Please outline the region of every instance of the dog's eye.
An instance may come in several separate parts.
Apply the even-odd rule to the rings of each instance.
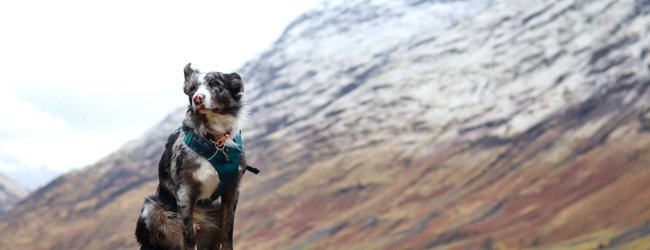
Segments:
[[[194,85],[190,86],[190,90],[189,88],[190,92],[194,92],[197,88],[196,85]]]
[[[216,81],[210,81],[209,84],[210,87],[216,87],[218,84],[218,82]]]

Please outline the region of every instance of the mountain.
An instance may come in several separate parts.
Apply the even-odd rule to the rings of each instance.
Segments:
[[[3,169],[3,173],[21,186],[26,188],[28,190],[34,190],[46,184],[60,174],[44,166],[29,166],[12,157],[4,152],[0,152],[0,165]]]
[[[53,171],[48,168],[44,166],[40,166],[36,167],[27,167],[11,169],[6,171],[6,175],[13,179],[22,186],[23,186],[29,190],[35,190],[51,181],[61,174],[60,172]]]
[[[236,247],[243,249],[327,248],[332,249],[495,249],[499,248],[590,249],[600,248],[643,249],[650,247],[650,56],[650,0],[444,1],[409,0],[401,1],[353,0],[329,1],[296,19],[268,51],[248,62],[239,72],[244,78],[251,115],[244,132],[249,163],[263,170],[259,176],[244,176],[235,229]],[[12,249],[134,249],[135,243],[132,233],[144,195],[152,193],[156,184],[156,166],[166,135],[177,126],[184,113],[180,108],[149,132],[91,167],[57,178],[12,209],[0,224],[0,245]]]
[[[8,210],[19,201],[24,198],[28,195],[28,191],[24,188],[8,177],[1,173],[0,174],[0,218]]]

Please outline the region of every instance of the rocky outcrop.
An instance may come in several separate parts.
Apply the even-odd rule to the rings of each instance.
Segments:
[[[244,134],[250,163],[262,169],[261,176],[245,175],[235,229],[236,247],[247,249],[310,248],[428,249],[438,247],[455,249],[548,247],[557,248],[637,247],[650,245],[646,222],[650,221],[650,134],[648,130],[650,45],[649,40],[650,2],[641,0],[477,1],[353,1],[330,1],[296,19],[268,51],[246,64],[240,72],[245,79],[251,117]],[[180,109],[150,133],[89,168],[61,177],[28,197],[0,224],[0,242],[14,249],[82,248],[107,249],[135,247],[131,232],[144,195],[154,191],[157,161],[166,134],[174,129],[183,113]],[[34,225],[29,221],[37,216],[47,216],[48,221]],[[35,243],[30,237],[37,231],[43,239]]]

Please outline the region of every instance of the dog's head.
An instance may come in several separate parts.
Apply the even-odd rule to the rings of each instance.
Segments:
[[[202,72],[191,67],[191,62],[184,67],[184,75],[185,79],[184,86],[184,93],[188,96],[191,109],[195,112],[201,113],[206,115],[211,114],[215,114],[237,116],[242,106],[242,97],[244,88],[242,79],[238,74],[234,73],[227,74],[218,72]]]

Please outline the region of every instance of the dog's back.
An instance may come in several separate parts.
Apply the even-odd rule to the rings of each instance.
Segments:
[[[178,133],[174,133],[169,136],[159,163],[158,173],[159,177],[159,182],[156,194],[146,197],[144,201],[143,207],[137,222],[135,234],[136,238],[142,249],[180,249],[180,244],[182,241],[182,234],[178,218],[178,211],[175,197],[172,192],[164,186],[165,180],[162,178],[168,178],[171,164],[171,154],[172,146],[179,136]]]

